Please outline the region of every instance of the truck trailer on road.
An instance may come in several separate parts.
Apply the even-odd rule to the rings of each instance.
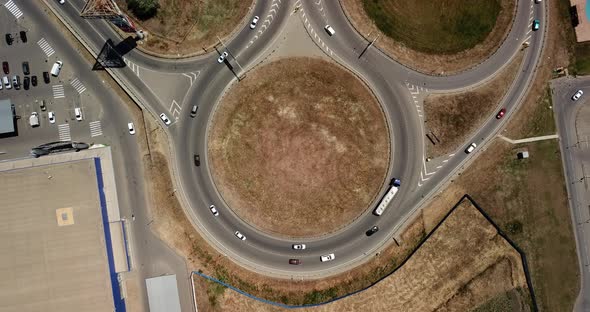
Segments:
[[[374,211],[374,214],[378,216],[382,215],[382,214],[385,210],[398,191],[401,184],[401,180],[394,178],[388,191],[384,196],[379,204]]]

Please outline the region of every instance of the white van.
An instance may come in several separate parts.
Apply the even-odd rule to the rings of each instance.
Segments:
[[[37,127],[39,126],[39,122],[38,113],[36,112],[32,112],[31,116],[29,118],[29,122],[31,127]]]
[[[50,72],[52,76],[56,77],[58,76],[63,65],[63,62],[61,61],[56,61],[53,66]]]

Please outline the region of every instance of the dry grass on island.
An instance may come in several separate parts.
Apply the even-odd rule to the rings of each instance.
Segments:
[[[212,120],[208,143],[210,167],[217,188],[229,207],[244,220],[261,230],[271,234],[295,237],[317,236],[340,229],[367,210],[385,184],[390,158],[389,132],[381,107],[363,83],[341,67],[320,59],[308,58],[289,58],[270,63],[248,74],[247,78],[231,89],[219,105]]]

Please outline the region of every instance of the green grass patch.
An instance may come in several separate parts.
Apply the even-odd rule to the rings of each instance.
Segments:
[[[575,68],[576,74],[582,75],[586,75],[590,74],[590,42],[584,42],[582,43],[577,43],[575,46]]]
[[[525,137],[531,137],[555,134],[556,132],[556,128],[553,110],[552,105],[551,89],[547,86],[544,96],[541,101],[537,106],[534,112],[529,120],[529,126],[526,132]]]
[[[399,1],[395,0],[363,0],[363,6],[367,14],[384,34],[402,43],[411,48],[421,52],[446,54],[456,53],[473,47],[484,40],[491,31],[501,10],[500,0],[441,0],[437,1],[427,0]]]

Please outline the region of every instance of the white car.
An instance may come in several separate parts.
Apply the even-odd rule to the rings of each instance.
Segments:
[[[81,121],[83,120],[81,110],[80,108],[76,107],[75,110],[75,116],[77,121]]]
[[[161,119],[166,125],[170,125],[171,123],[171,122],[168,118],[164,113],[162,113],[159,115]]]
[[[325,255],[323,255],[321,256],[321,260],[322,262],[326,262],[331,261],[335,259],[335,254],[333,253]]]
[[[302,250],[306,249],[306,245],[304,244],[293,244],[292,247],[294,250]]]
[[[219,212],[218,211],[214,205],[210,205],[209,208],[211,212],[214,216],[219,216]]]
[[[573,102],[574,101],[576,101],[583,95],[583,91],[582,90],[578,90],[572,97]]]
[[[256,27],[257,23],[259,20],[259,16],[254,16],[254,17],[250,25],[250,29],[254,29]]]
[[[327,33],[331,36],[333,36],[335,34],[335,30],[331,27],[333,26],[327,25],[326,24],[325,28],[324,28]]]
[[[131,135],[134,135],[135,134],[135,130],[134,125],[132,122],[130,122],[126,125],[128,125],[128,130]]]
[[[223,63],[225,59],[228,55],[228,53],[229,52],[225,51],[219,56],[218,61],[218,63]]]
[[[247,240],[246,239],[246,238],[241,232],[237,231],[234,234],[237,238],[243,241]]]
[[[476,148],[477,144],[475,143],[471,143],[467,148],[465,151],[465,153],[469,154],[470,153]]]
[[[53,124],[54,122],[55,124],[55,115],[53,111],[50,111],[48,114],[48,116],[49,122]]]
[[[59,2],[60,4],[64,4],[65,2],[65,0],[59,0]]]
[[[2,82],[3,82],[6,89],[11,89],[12,87],[12,83],[11,85],[9,77],[5,76],[2,78]]]

